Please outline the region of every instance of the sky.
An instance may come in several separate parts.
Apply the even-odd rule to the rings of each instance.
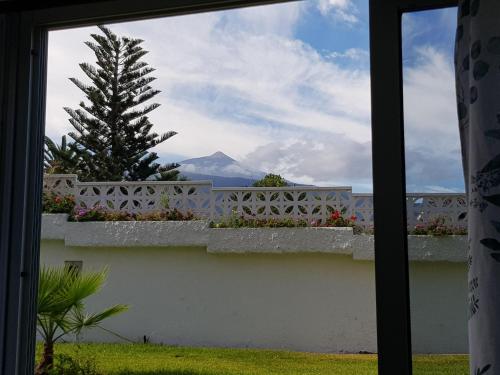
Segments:
[[[293,182],[323,186],[352,186],[354,192],[370,192],[372,188],[371,165],[369,44],[368,0],[305,0],[296,2],[108,25],[118,35],[144,39],[143,47],[150,52],[143,59],[155,68],[153,87],[162,91],[153,99],[162,105],[149,115],[157,133],[175,130],[178,134],[155,148],[162,162],[175,162],[220,151],[255,169],[280,174]],[[420,192],[464,191],[456,113],[452,57],[456,10],[452,9],[407,14],[403,16],[404,106],[407,177],[407,191]],[[84,95],[67,78],[74,77],[89,82],[77,65],[82,62],[95,63],[95,57],[84,43],[97,28],[87,27],[49,32],[49,50],[46,135],[57,141],[73,129],[62,107],[77,107]]]

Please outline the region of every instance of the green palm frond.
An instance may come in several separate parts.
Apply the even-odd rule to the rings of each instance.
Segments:
[[[103,320],[127,310],[129,306],[123,305],[115,305],[98,313],[86,314],[84,300],[100,290],[106,279],[108,269],[92,272],[81,272],[63,267],[45,267],[41,268],[38,295],[38,322],[39,330],[43,338],[52,342],[56,341],[65,334],[72,333],[78,334],[85,328],[96,327]]]
[[[100,312],[96,313],[86,313],[81,309],[74,309],[71,315],[68,319],[71,323],[72,331],[78,335],[83,329],[88,328],[93,328],[98,326],[104,320],[108,318],[128,310],[129,307],[126,305],[119,304],[108,308]]]

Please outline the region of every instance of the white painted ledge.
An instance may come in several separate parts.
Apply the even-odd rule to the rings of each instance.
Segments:
[[[211,229],[207,250],[208,253],[322,253],[351,254],[352,250],[353,232],[352,228],[324,228],[298,227],[296,228],[231,228]]]
[[[208,254],[250,254],[255,253],[264,254],[323,253],[328,254],[351,255],[355,260],[370,261],[374,260],[374,237],[370,235],[354,235],[351,228],[223,228],[211,229],[206,221],[174,221],[110,222],[67,222],[67,214],[44,214],[42,218],[42,240],[64,240],[66,246],[92,247],[206,247]],[[409,256],[410,261],[430,261],[465,262],[467,255],[467,236],[413,236],[408,236]]]
[[[69,214],[42,214],[41,237],[42,239],[53,240],[64,240],[66,233]]]
[[[67,232],[65,238],[65,244],[69,246],[108,247],[130,247],[141,246],[152,247],[165,246],[177,247],[192,246],[206,246],[208,240],[207,221],[147,221],[113,222],[70,222],[66,224]]]
[[[408,257],[410,261],[435,261],[458,262],[465,262],[467,258],[467,235],[461,235],[437,236],[421,235],[408,235]],[[353,243],[353,259],[358,260],[374,260],[374,235],[355,235]]]

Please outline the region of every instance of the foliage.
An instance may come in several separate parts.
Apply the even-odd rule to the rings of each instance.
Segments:
[[[67,143],[65,135],[62,135],[61,144],[58,145],[48,137],[45,135],[44,160],[44,165],[45,173],[54,174],[78,174],[78,158],[76,154],[75,148],[73,143]]]
[[[107,214],[106,210],[100,207],[96,207],[88,209],[80,207],[75,207],[73,214],[69,217],[69,221],[81,222],[96,221],[106,221]]]
[[[75,205],[75,199],[73,195],[61,196],[54,193],[50,193],[44,192],[42,198],[42,212],[47,213],[65,213],[70,214],[73,212]]]
[[[413,229],[409,231],[409,234],[416,235],[431,235],[435,236],[456,235],[463,235],[467,234],[466,228],[460,227],[455,227],[447,225],[446,218],[441,216],[433,219],[430,223],[426,224],[417,224]]]
[[[169,204],[170,204],[169,200],[169,196],[167,194],[163,193],[160,196],[160,205],[161,205],[163,209],[169,209]]]
[[[311,223],[312,226],[335,227],[354,227],[357,219],[356,216],[353,215],[348,218],[344,217],[345,210],[344,208],[343,212],[338,210],[333,210],[328,218],[323,222],[321,220]]]
[[[241,228],[245,227],[252,228],[278,228],[285,227],[289,228],[294,227],[307,227],[307,221],[302,219],[296,220],[292,218],[283,218],[285,219],[275,218],[260,219],[254,218],[248,218],[242,215],[240,216],[236,215],[236,216],[233,215],[228,218],[219,222],[211,222],[210,225],[211,228]]]
[[[107,375],[154,375],[255,375],[296,375],[300,374],[315,375],[377,375],[377,354],[341,354],[307,353],[276,350],[217,348],[200,348],[147,344],[82,344],[82,351],[95,355],[100,370]],[[469,355],[444,355],[413,355],[413,374],[418,375],[469,375]],[[57,352],[73,354],[75,344],[57,344]]]
[[[106,279],[106,270],[95,272],[81,272],[77,269],[65,267],[45,267],[41,269],[38,289],[37,310],[37,329],[44,344],[42,356],[36,370],[36,375],[46,375],[53,368],[54,356],[54,344],[68,334],[78,335],[86,328],[98,327],[103,320],[125,311],[128,307],[124,305],[115,305],[100,312],[91,314],[86,312],[84,300],[88,297],[98,292]]]
[[[87,357],[77,348],[75,355],[62,354],[54,355],[54,363],[53,368],[48,371],[48,375],[98,375],[102,374],[97,370],[96,362],[94,357]]]
[[[149,74],[155,70],[141,59],[147,52],[141,46],[143,40],[117,36],[109,29],[103,26],[98,26],[102,34],[91,34],[92,40],[84,43],[94,52],[97,62],[97,66],[82,62],[79,66],[92,83],[86,84],[75,78],[69,78],[85,95],[87,102],[81,101],[78,109],[64,108],[70,117],[69,121],[75,130],[68,135],[75,141],[69,146],[78,158],[78,174],[81,181],[97,181],[144,180],[152,176],[160,180],[177,180],[179,173],[177,164],[161,165],[155,161],[159,158],[156,153],[147,151],[177,134],[173,130],[160,135],[151,131],[153,124],[149,121],[148,114],[159,106],[158,103],[144,104],[160,92],[149,85],[156,79]]]
[[[305,227],[309,226],[316,227],[355,227],[356,216],[352,216],[348,218],[343,217],[341,212],[335,209],[331,214],[328,219],[323,222],[320,220],[314,220],[308,223],[304,218],[295,219],[291,217],[283,218],[272,218],[262,219],[253,217],[249,217],[239,213],[235,210],[233,210],[230,216],[218,222],[210,222],[210,228],[241,228],[245,227],[256,228],[301,227]]]
[[[287,182],[282,176],[270,173],[270,174],[265,175],[262,179],[255,182],[253,184],[254,187],[283,187],[288,186]]]
[[[131,213],[124,211],[114,211],[108,210],[102,207],[96,207],[88,209],[87,208],[77,207],[68,220],[78,222],[101,221],[189,221],[197,219],[191,211],[184,213],[175,208],[148,212],[149,213]]]
[[[135,215],[135,220],[140,221],[190,221],[196,219],[194,215],[190,210],[184,213],[175,208],[174,209],[162,210],[148,213],[138,214]]]

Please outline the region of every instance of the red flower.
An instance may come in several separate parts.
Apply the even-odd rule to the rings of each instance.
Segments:
[[[334,211],[331,216],[332,221],[333,220],[336,220],[340,218],[340,214],[339,211]]]
[[[350,218],[351,221],[356,221],[357,219],[358,218],[354,215],[353,214]]]

